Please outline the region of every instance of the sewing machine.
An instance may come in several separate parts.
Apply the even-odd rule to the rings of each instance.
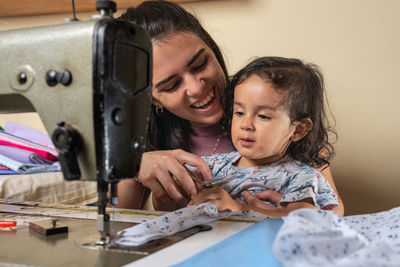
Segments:
[[[151,101],[151,76],[152,72],[151,41],[144,30],[130,23],[111,18],[116,5],[109,1],[96,1],[99,15],[88,21],[70,21],[60,25],[4,31],[0,32],[0,112],[7,113],[37,111],[58,150],[63,173],[65,180],[78,180],[97,181],[98,193],[98,211],[86,207],[82,210],[72,210],[68,207],[42,207],[36,203],[29,204],[0,201],[0,220],[22,216],[37,216],[56,218],[69,227],[69,232],[49,236],[33,233],[25,226],[9,232],[1,232],[0,253],[0,263],[60,266],[120,266],[134,261],[135,266],[172,265],[190,257],[201,251],[250,226],[254,222],[217,221],[210,224],[213,230],[200,233],[192,228],[147,246],[142,250],[122,253],[108,249],[110,233],[153,218],[160,214],[156,212],[116,210],[108,214],[105,206],[117,204],[117,184],[121,179],[133,177],[137,174],[144,145],[147,119]],[[82,249],[74,244],[81,246],[94,249]],[[156,251],[151,257],[144,257]],[[97,230],[93,219],[97,220]],[[112,230],[109,221],[113,221]]]
[[[60,25],[21,29],[0,32],[0,112],[38,112],[59,153],[59,158],[65,180],[96,180],[98,185],[98,206],[97,227],[100,233],[99,245],[107,244],[110,234],[110,218],[106,211],[106,204],[117,205],[117,184],[121,179],[134,177],[137,173],[144,145],[147,119],[151,101],[151,77],[152,73],[151,42],[146,32],[141,28],[130,23],[111,18],[117,7],[113,1],[99,1],[95,2],[100,14],[88,21],[78,21],[72,20]],[[107,192],[112,192],[108,198]]]

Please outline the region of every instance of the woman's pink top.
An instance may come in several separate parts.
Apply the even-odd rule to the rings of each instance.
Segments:
[[[216,148],[214,154],[219,153],[227,153],[235,151],[230,139],[225,135],[223,133],[220,125],[215,126],[207,128],[198,128],[192,127],[193,132],[190,136],[191,148],[191,152],[199,156],[208,156],[212,155],[214,148]],[[219,139],[218,145],[217,142],[218,137]]]

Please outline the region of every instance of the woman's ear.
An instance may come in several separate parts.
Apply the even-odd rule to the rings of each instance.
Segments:
[[[307,117],[299,121],[295,121],[294,123],[295,129],[292,136],[291,135],[291,140],[292,142],[296,142],[300,140],[305,136],[307,135],[310,130],[311,132],[312,126],[313,128],[313,123],[311,119]]]
[[[157,100],[153,97],[152,100],[152,104],[156,106],[157,108],[162,109],[163,107],[163,105]]]

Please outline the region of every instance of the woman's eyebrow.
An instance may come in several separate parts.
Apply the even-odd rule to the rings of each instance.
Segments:
[[[188,68],[194,61],[195,63],[196,59],[206,50],[203,48],[199,50],[191,59],[188,63],[187,66]]]
[[[175,73],[174,75],[172,75],[164,79],[156,84],[155,87],[158,87],[168,82],[177,76]]]
[[[205,48],[202,48],[191,58],[187,65],[188,68],[194,62],[195,62],[197,58],[199,58],[200,55],[205,52]],[[177,76],[178,75],[174,74],[162,80],[155,85],[155,87],[158,87],[168,82]]]

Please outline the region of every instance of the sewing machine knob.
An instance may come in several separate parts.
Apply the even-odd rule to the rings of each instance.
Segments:
[[[72,75],[70,71],[66,69],[62,69],[56,74],[56,78],[57,82],[58,82],[64,85],[65,86],[69,85],[72,81]]]
[[[60,83],[65,86],[68,86],[72,81],[72,75],[70,71],[66,69],[63,69],[58,72],[54,70],[49,70],[46,74],[46,81],[49,86],[52,87],[56,86],[59,82]]]
[[[46,78],[46,84],[47,82],[48,86],[53,87],[58,84],[57,77],[57,72],[54,70],[49,70],[46,74],[45,80]]]
[[[27,81],[27,76],[25,72],[21,72],[20,74],[19,72],[18,79],[19,84],[21,84],[21,85],[26,83]]]

